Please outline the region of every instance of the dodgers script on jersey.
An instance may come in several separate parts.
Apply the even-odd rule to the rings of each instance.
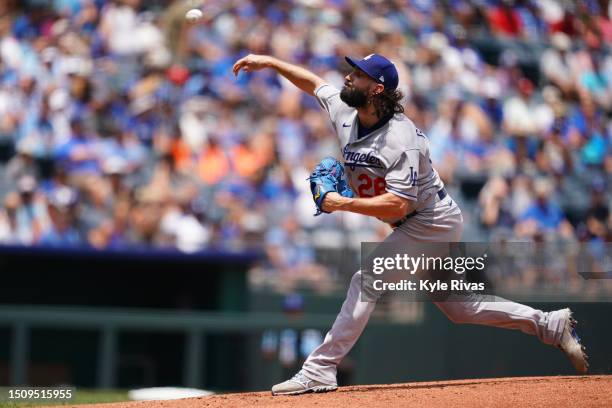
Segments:
[[[433,205],[436,193],[443,187],[443,183],[430,162],[429,143],[427,138],[404,114],[397,114],[385,125],[358,139],[357,111],[344,103],[340,98],[340,90],[326,83],[316,90],[315,94],[322,107],[328,112],[341,144],[344,165],[350,186],[359,197],[372,197],[388,192],[416,202],[416,210],[420,211]],[[391,223],[397,220],[382,220]]]

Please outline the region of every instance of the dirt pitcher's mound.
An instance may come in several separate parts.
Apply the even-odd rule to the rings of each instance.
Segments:
[[[336,407],[518,407],[612,407],[612,376],[583,376],[581,377],[529,377],[409,383],[405,384],[343,387],[332,393],[318,394],[308,394],[300,396],[272,397],[269,392],[228,394],[171,401],[137,402],[113,404],[100,404],[99,408],[144,408],[247,407],[315,407],[319,408]],[[87,408],[95,407],[89,404]]]

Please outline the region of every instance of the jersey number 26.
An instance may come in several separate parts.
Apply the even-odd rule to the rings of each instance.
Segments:
[[[386,192],[386,184],[385,179],[381,177],[377,177],[373,179],[366,174],[362,174],[357,178],[360,182],[358,189],[358,193],[359,197],[372,197],[380,195]]]

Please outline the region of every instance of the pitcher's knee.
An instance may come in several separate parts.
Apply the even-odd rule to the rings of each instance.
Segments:
[[[456,324],[463,324],[468,323],[467,319],[465,319],[465,316],[458,314],[454,313],[456,314],[447,314],[448,319],[453,323]]]
[[[452,323],[457,324],[462,324],[469,323],[469,316],[464,309],[460,307],[460,304],[458,304],[454,307],[444,307],[438,306],[441,310]]]
[[[350,286],[352,290],[359,290],[360,301],[365,302],[376,303],[384,292],[376,289],[374,287],[372,275],[363,275],[361,271],[358,271],[352,276]]]

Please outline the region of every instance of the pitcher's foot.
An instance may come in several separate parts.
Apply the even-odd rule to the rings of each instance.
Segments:
[[[272,395],[296,395],[313,392],[319,393],[320,392],[325,392],[334,391],[338,388],[336,384],[328,384],[313,380],[307,377],[300,371],[292,378],[284,382],[277,384],[272,387]]]
[[[558,346],[568,357],[578,373],[582,374],[586,374],[589,368],[587,355],[585,346],[581,344],[579,336],[577,334],[575,329],[577,321],[573,319],[571,309],[565,309],[560,312],[564,313],[565,320],[563,333],[561,338],[561,342]]]

